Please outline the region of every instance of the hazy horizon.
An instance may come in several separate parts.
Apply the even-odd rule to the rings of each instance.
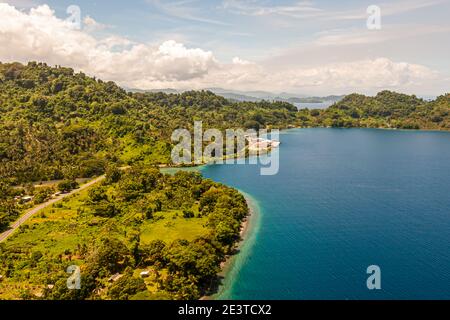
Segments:
[[[372,94],[366,94],[359,92],[350,92],[339,94],[324,94],[314,95],[306,93],[284,92],[258,91],[245,91],[229,89],[221,88],[217,87],[213,88],[208,88],[208,87],[196,89],[187,89],[179,90],[172,88],[143,89],[123,87],[126,91],[135,91],[139,90],[141,91],[162,92],[173,91],[179,93],[195,90],[194,91],[198,90],[211,91],[217,94],[217,91],[222,91],[225,93],[229,93],[240,94],[248,96],[257,98],[258,97],[251,94],[255,93],[266,94],[276,97],[290,96],[294,98],[311,98],[315,97],[320,98],[324,98],[330,96],[346,96],[352,94],[363,94],[367,96],[375,96],[384,89]],[[435,99],[440,96],[445,94],[449,92],[442,92],[441,94],[435,95],[431,95],[414,93],[417,97],[426,100],[431,99]],[[396,90],[388,90],[402,94],[409,94],[404,92]]]

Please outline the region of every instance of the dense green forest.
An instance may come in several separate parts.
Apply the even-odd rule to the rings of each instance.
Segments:
[[[111,169],[102,183],[80,194],[55,204],[35,217],[18,231],[6,242],[0,244],[0,273],[4,278],[0,286],[0,298],[47,299],[198,299],[215,287],[220,266],[226,256],[233,253],[235,243],[239,240],[241,223],[248,213],[248,208],[244,197],[237,191],[209,180],[203,179],[199,173],[178,172],[174,175],[163,175],[157,168],[136,167],[123,171]],[[82,290],[69,290],[66,285],[68,275],[65,270],[73,264],[81,267]],[[139,273],[145,270],[150,275],[144,279]]]
[[[182,94],[147,93],[133,93],[127,92],[111,82],[105,82],[75,72],[71,68],[51,67],[41,63],[30,63],[26,66],[16,63],[12,64],[0,64],[0,179],[15,184],[31,181],[48,180],[77,177],[89,177],[103,171],[107,163],[130,164],[135,163],[158,164],[170,162],[170,136],[175,128],[192,128],[194,120],[202,119],[204,127],[224,128],[243,127],[256,129],[268,126],[285,127],[296,120],[296,108],[288,103],[249,102],[233,103],[210,92],[186,92]]]

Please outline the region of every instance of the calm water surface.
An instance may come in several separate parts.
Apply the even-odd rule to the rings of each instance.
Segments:
[[[281,133],[280,170],[276,176],[260,176],[257,165],[213,165],[202,168],[204,176],[238,188],[252,196],[259,211],[253,232],[237,257],[218,297],[222,299],[392,299],[450,299],[450,132],[395,131],[362,129],[296,129]],[[369,291],[366,286],[366,270],[369,265],[380,265],[382,290]]]

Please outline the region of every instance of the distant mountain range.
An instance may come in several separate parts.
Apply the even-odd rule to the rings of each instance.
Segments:
[[[259,102],[263,100],[272,101],[285,101],[293,104],[302,103],[314,103],[337,102],[343,99],[346,95],[331,95],[322,97],[294,94],[283,92],[278,94],[265,91],[248,91],[228,90],[220,88],[208,88],[204,89],[212,92],[227,99],[235,101],[242,101]],[[138,89],[130,89],[130,91],[137,92],[162,92],[168,94],[175,94],[183,92],[179,90],[167,88],[167,89],[140,90]]]

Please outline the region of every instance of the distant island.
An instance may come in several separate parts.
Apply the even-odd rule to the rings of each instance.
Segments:
[[[441,95],[434,100],[427,101],[414,95],[407,95],[389,91],[382,91],[373,97],[356,94],[348,95],[338,102],[324,110],[311,110],[307,109],[299,110],[298,117],[300,121],[299,125],[303,127],[325,126],[326,127],[355,127],[405,129],[446,130],[450,130],[450,94]]]

